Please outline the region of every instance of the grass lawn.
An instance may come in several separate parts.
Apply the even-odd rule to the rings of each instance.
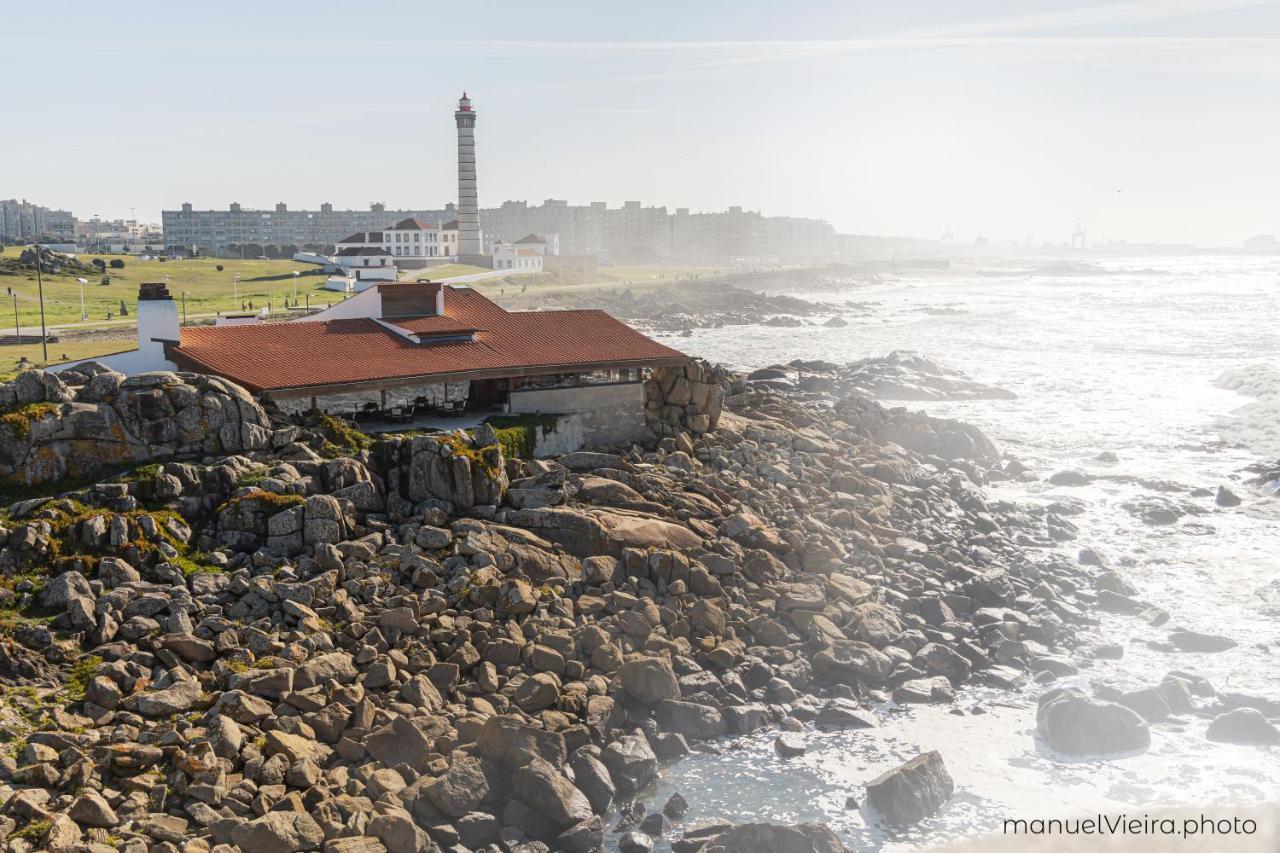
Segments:
[[[72,338],[48,344],[49,364],[98,356],[130,349],[136,347],[136,335],[123,331],[117,336],[105,337],[99,336]],[[8,381],[18,374],[20,361],[24,356],[32,366],[45,367],[40,343],[36,343],[0,346],[0,381]]]
[[[464,264],[455,263],[434,267],[429,267],[421,269],[407,269],[400,272],[398,280],[411,282],[421,278],[436,281],[450,277],[490,272],[487,268]]]
[[[239,311],[251,301],[256,309],[264,306],[271,295],[275,307],[284,308],[284,298],[294,299],[293,270],[302,273],[297,282],[297,297],[301,304],[309,294],[312,304],[326,304],[340,300],[340,295],[323,289],[324,276],[316,266],[285,260],[239,260],[206,258],[147,262],[133,256],[81,253],[77,257],[87,264],[97,257],[122,259],[126,266],[119,270],[108,269],[112,284],[102,287],[96,274],[83,276],[90,282],[82,288],[89,323],[104,323],[109,311],[118,320],[122,299],[132,321],[140,283],[164,281],[167,275],[170,292],[181,307],[184,296],[189,317],[214,315],[218,312]],[[80,323],[80,287],[75,274],[44,275],[46,323],[50,326]],[[23,327],[38,327],[40,321],[36,278],[33,272],[16,275],[0,275],[0,285],[17,293],[18,316]],[[0,304],[0,330],[13,327],[13,298],[7,289]],[[5,247],[3,257],[18,257],[20,247]],[[240,279],[233,299],[233,275],[239,273]]]

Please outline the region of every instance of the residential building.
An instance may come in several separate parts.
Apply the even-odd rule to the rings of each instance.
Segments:
[[[496,270],[509,270],[515,272],[540,272],[543,268],[543,254],[536,249],[509,243],[500,243],[493,246],[492,267]]]
[[[8,241],[57,238],[62,241],[73,240],[75,235],[75,218],[70,211],[50,209],[24,200],[9,199],[0,201],[0,239]]]
[[[373,202],[368,210],[335,210],[331,203],[323,203],[318,210],[290,210],[283,202],[271,210],[248,209],[235,202],[226,210],[197,210],[187,202],[179,210],[162,211],[165,246],[171,251],[186,253],[193,249],[206,254],[227,255],[247,245],[308,246],[327,246],[354,232],[381,230],[391,224],[411,217],[430,222],[443,222],[457,218],[456,207],[451,204],[436,210],[388,210],[384,204]]]

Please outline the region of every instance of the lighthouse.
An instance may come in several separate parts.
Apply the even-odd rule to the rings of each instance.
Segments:
[[[458,144],[458,260],[475,262],[483,253],[478,210],[474,128],[476,119],[476,114],[465,91],[459,101],[455,116]]]

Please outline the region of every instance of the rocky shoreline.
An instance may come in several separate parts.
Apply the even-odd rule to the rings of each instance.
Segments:
[[[976,428],[881,405],[857,394],[857,374],[826,363],[792,363],[786,377],[723,376],[724,413],[703,432],[654,437],[648,447],[600,448],[549,460],[506,459],[492,432],[386,438],[366,446],[276,422],[234,385],[194,375],[156,374],[137,382],[90,370],[73,386],[34,371],[0,393],[29,426],[4,424],[14,445],[45,460],[74,417],[86,424],[111,412],[129,463],[154,460],[79,489],[13,503],[0,529],[0,738],[0,842],[5,850],[179,851],[591,851],[612,837],[621,851],[648,851],[659,837],[677,851],[843,850],[825,826],[731,825],[672,800],[646,804],[646,791],[663,765],[722,736],[778,729],[777,752],[787,755],[789,730],[876,726],[875,703],[947,702],[966,683],[1004,687],[1056,677],[1091,610],[1119,594],[1113,572],[1048,554],[1071,530],[1054,512],[987,500],[981,487],[1010,468]],[[941,755],[927,754],[868,784],[869,805],[887,822],[913,822],[939,809],[952,791]],[[1068,731],[1081,705],[1114,707],[1067,693],[1046,699],[1048,728]],[[76,443],[77,471],[92,471]]]

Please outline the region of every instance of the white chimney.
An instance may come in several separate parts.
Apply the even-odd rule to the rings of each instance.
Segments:
[[[180,326],[178,308],[168,291],[165,283],[141,283],[137,307],[138,349],[145,362],[159,364],[166,361],[165,343],[176,345],[180,343]],[[158,366],[151,369],[166,369]]]

